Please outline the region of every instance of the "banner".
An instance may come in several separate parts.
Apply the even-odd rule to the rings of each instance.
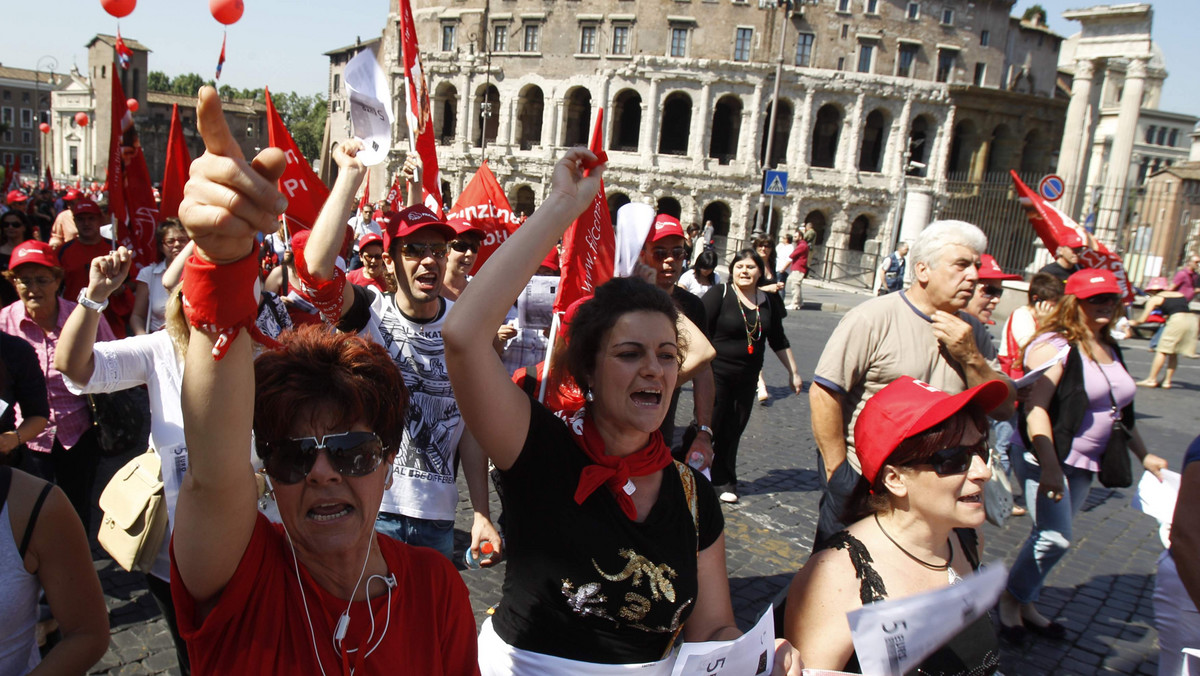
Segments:
[[[160,218],[178,218],[178,208],[183,196],[184,187],[188,179],[191,160],[190,153],[187,147],[180,120],[178,105],[174,103],[167,146],[165,167],[161,193]]]
[[[393,211],[397,212],[405,206],[404,203],[405,196],[403,186],[399,178],[396,178],[385,197],[386,206],[385,211]]]
[[[360,215],[363,208],[369,203],[370,187],[370,173],[369,169],[366,174],[365,186],[358,205],[356,216]]]
[[[554,306],[555,312],[563,312],[577,299],[592,295],[596,287],[608,281],[613,275],[615,256],[615,237],[604,188],[602,184],[591,205],[570,227],[564,234],[561,277],[562,281]],[[597,116],[589,150],[598,155],[603,151],[602,130],[603,108],[597,110]]]
[[[400,38],[406,90],[406,112],[411,150],[417,152],[422,162],[422,174],[423,204],[436,214],[441,215],[443,210],[441,187],[428,86],[420,57],[410,0],[400,0]]]
[[[1124,302],[1132,302],[1134,298],[1134,291],[1120,257],[1064,213],[1044,200],[1020,179],[1015,171],[1010,171],[1018,193],[1019,200],[1036,232],[1050,252],[1054,254],[1064,239],[1073,231],[1085,242],[1084,251],[1079,254],[1081,267],[1091,269],[1106,269],[1113,273],[1124,294]]]
[[[154,264],[157,259],[155,232],[159,218],[153,190],[138,133],[126,105],[126,97],[119,78],[112,77],[112,127],[110,141],[108,173],[106,181],[109,195],[109,208],[115,228],[115,246],[124,246],[133,253],[132,277],[143,267]]]
[[[343,77],[349,100],[351,123],[354,137],[362,141],[363,147],[356,156],[364,166],[373,166],[386,160],[391,147],[392,126],[395,121],[391,100],[391,95],[386,75],[377,63],[375,55],[370,49],[362,49],[345,66]]]
[[[269,146],[281,149],[287,158],[284,172],[279,181],[279,188],[287,197],[289,201],[287,210],[284,215],[287,222],[288,232],[294,235],[297,231],[310,229],[315,223],[321,208],[329,194],[328,188],[323,184],[297,146],[274,106],[268,88],[265,92],[268,120]]]
[[[503,190],[485,160],[457,199],[447,219],[461,219],[483,230],[485,234],[475,261],[472,272],[478,271],[486,261],[496,250],[519,226],[520,222],[513,212]]]

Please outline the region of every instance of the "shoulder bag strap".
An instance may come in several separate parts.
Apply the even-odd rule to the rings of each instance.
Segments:
[[[23,559],[33,535],[34,529],[41,509],[53,485],[47,482],[40,492],[31,512],[27,524],[19,549],[20,557]]]
[[[6,502],[11,483],[12,469],[10,466],[4,465],[0,467],[0,505],[2,505]]]

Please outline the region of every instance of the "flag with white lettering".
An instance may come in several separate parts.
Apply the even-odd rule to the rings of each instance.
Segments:
[[[158,221],[158,210],[143,151],[135,125],[126,104],[127,99],[119,78],[112,77],[112,127],[110,139],[109,171],[106,180],[109,190],[109,208],[116,230],[116,246],[124,246],[134,254],[132,275],[142,268],[156,262],[155,232]]]
[[[191,159],[185,140],[179,115],[178,104],[173,104],[171,123],[167,146],[165,167],[161,193],[160,218],[178,218],[178,208],[183,196],[184,187],[188,178]]]
[[[279,187],[288,199],[288,208],[284,215],[289,233],[294,234],[299,230],[309,230],[315,223],[321,208],[329,194],[328,188],[323,184],[297,146],[278,113],[267,88],[265,92],[268,120],[269,146],[281,149],[286,157],[285,171],[279,180]]]
[[[615,235],[603,185],[602,184],[589,208],[572,224],[563,237],[563,247],[561,281],[554,306],[555,312],[564,312],[576,299],[594,294],[596,287],[608,281],[613,275],[615,259]],[[597,110],[597,116],[589,150],[599,155],[603,152],[602,130],[603,108]]]
[[[411,150],[418,153],[422,163],[421,175],[424,205],[440,216],[443,212],[441,187],[428,86],[420,56],[412,10],[409,0],[400,0],[400,31],[403,68],[405,80],[406,117],[408,125]]]
[[[404,207],[404,189],[399,178],[396,178],[388,192],[385,198],[386,207],[386,211],[398,211]]]
[[[1132,302],[1134,298],[1134,291],[1120,257],[1078,224],[1066,214],[1044,200],[1034,191],[1021,181],[1015,171],[1010,171],[1018,192],[1018,198],[1036,232],[1051,253],[1055,253],[1060,245],[1073,231],[1085,242],[1084,251],[1079,254],[1081,267],[1092,269],[1106,269],[1113,273],[1124,294],[1126,302]]]
[[[486,261],[520,224],[519,220],[514,214],[501,186],[485,160],[455,202],[446,219],[462,219],[483,230],[485,234],[474,264],[473,271],[478,271]]]

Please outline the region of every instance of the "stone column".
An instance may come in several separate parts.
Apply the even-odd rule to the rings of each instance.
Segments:
[[[692,160],[692,165],[697,169],[701,169],[710,145],[712,128],[711,84],[706,81],[702,86],[698,105],[693,108],[689,134],[688,153]]]
[[[471,79],[468,73],[463,84],[459,118],[457,122],[456,135],[459,141],[461,149],[466,153],[473,146],[473,131],[475,127],[475,122],[473,118],[473,96],[471,92]]]
[[[611,103],[609,100],[609,91],[611,78],[611,74],[603,76],[599,84],[599,95],[593,98],[593,103],[592,108],[595,111],[602,107],[606,113],[606,118],[601,121],[603,138],[602,148],[607,149],[611,144],[611,140],[606,130],[610,125],[612,110]],[[594,111],[591,121],[591,125],[588,130],[590,143],[592,133],[595,127],[595,118],[598,113]]]
[[[1148,57],[1141,56],[1131,58],[1127,67],[1120,105],[1117,130],[1113,137],[1111,152],[1108,161],[1108,177],[1097,223],[1096,236],[1102,240],[1115,246],[1122,219],[1123,208],[1127,200],[1128,182],[1138,119],[1142,102],[1148,62]]]
[[[790,171],[795,172],[805,168],[807,164],[802,148],[807,148],[803,141],[807,136],[803,130],[805,119],[811,99],[811,91],[806,91],[804,101],[793,109],[793,117],[785,159]]]
[[[642,110],[641,131],[639,141],[639,151],[643,162],[652,163],[657,152],[658,142],[658,121],[661,114],[661,108],[659,104],[659,88],[657,79],[651,79],[649,92],[641,105]]]
[[[1082,174],[1091,145],[1091,140],[1088,136],[1086,121],[1088,108],[1090,104],[1092,83],[1094,72],[1094,62],[1090,60],[1077,60],[1075,66],[1075,70],[1060,151],[1057,172],[1064,180],[1066,188],[1061,204],[1064,211],[1072,217],[1077,217],[1079,199],[1084,191],[1083,182],[1085,178]]]
[[[515,126],[514,122],[516,97],[513,97],[506,101],[502,98],[496,103],[494,114],[498,116],[498,131],[494,145],[511,146],[513,141],[512,137]]]
[[[806,87],[802,105],[798,107],[799,115],[799,120],[792,133],[796,138],[796,149],[794,154],[797,170],[806,170],[810,166],[809,157],[812,135],[812,128],[814,97],[814,90],[810,87]]]
[[[749,133],[744,133],[748,130],[743,126],[743,133],[739,136],[740,143],[745,143],[748,147],[748,153],[742,156],[749,159],[752,173],[761,166],[760,161],[760,154],[762,143],[762,133],[764,124],[765,112],[763,105],[763,84],[761,79],[755,88],[748,111],[748,115],[744,116],[744,120],[749,126]]]
[[[881,169],[886,173],[901,177],[905,176],[907,171],[909,132],[912,114],[913,96],[911,92],[905,99],[900,116],[895,125],[893,133],[889,134],[888,147],[884,152],[889,152],[881,163]]]
[[[943,125],[934,125],[935,141],[934,146],[930,148],[929,158],[930,166],[926,176],[935,180],[935,194],[944,194],[946,186],[946,173],[949,162],[949,156],[953,146],[952,139],[954,126],[956,122],[956,106],[950,105]]]
[[[849,134],[842,133],[842,144],[840,148],[841,162],[835,164],[848,174],[855,174],[858,170],[858,159],[860,151],[863,122],[863,111],[865,99],[865,94],[860,92],[857,96],[849,119],[843,121],[843,131],[849,126]]]

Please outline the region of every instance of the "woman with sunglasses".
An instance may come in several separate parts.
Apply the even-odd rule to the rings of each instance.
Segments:
[[[1129,445],[1146,470],[1158,477],[1167,464],[1160,456],[1149,453],[1134,423],[1133,401],[1137,389],[1123,362],[1121,350],[1110,334],[1120,305],[1121,291],[1111,271],[1089,269],[1072,273],[1052,314],[1040,325],[1038,333],[1023,353],[1027,372],[1054,360],[1054,364],[1039,378],[1023,404],[1025,415],[1021,429],[1025,453],[1014,455],[1015,473],[1024,481],[1027,509],[1033,521],[1032,531],[1010,569],[1007,587],[1000,600],[1001,635],[1012,642],[1023,642],[1028,631],[1052,639],[1065,638],[1065,627],[1043,616],[1034,605],[1048,575],[1070,547],[1073,518],[1083,506],[1116,421],[1124,424],[1130,434]]]
[[[8,271],[12,252],[20,243],[34,238],[32,227],[23,213],[11,209],[0,216],[0,272]],[[5,306],[17,300],[18,295],[12,283],[6,278],[0,278],[0,307]]]
[[[716,270],[718,259],[716,252],[712,250],[705,250],[698,255],[694,264],[680,276],[679,285],[698,297],[702,297],[713,285],[720,285],[723,281],[720,275]]]
[[[993,380],[952,396],[906,375],[885,387],[867,401],[855,424],[856,447],[863,473],[850,500],[845,520],[853,525],[827,539],[821,550],[813,555],[792,581],[786,605],[785,634],[800,652],[807,668],[861,673],[846,613],[881,600],[902,598],[956,584],[978,567],[983,545],[976,529],[984,523],[983,487],[991,475],[985,460],[988,451],[986,414],[1009,396],[1005,383]],[[973,676],[996,673],[999,663],[998,645],[991,622],[986,614],[966,626],[945,645],[907,673]]]
[[[686,642],[728,639],[741,635],[734,621],[726,574],[722,515],[702,474],[673,460],[659,430],[677,380],[681,355],[674,304],[666,293],[639,279],[619,278],[597,287],[593,298],[581,304],[569,325],[565,364],[585,395],[586,405],[567,425],[513,384],[490,343],[508,308],[567,227],[591,202],[601,180],[602,166],[594,154],[579,147],[568,152],[554,169],[552,191],[535,213],[493,254],[450,312],[444,331],[448,371],[462,415],[503,478],[507,543],[504,595],[495,615],[486,621],[480,636],[480,666],[484,674],[625,674],[635,667],[646,676],[671,673],[672,663],[665,659],[679,634]],[[800,674],[788,645],[778,651],[774,674]]]
[[[449,224],[455,229],[455,237],[448,242],[447,260],[442,289],[442,296],[455,302],[469,283],[471,270],[475,263],[484,233],[481,229],[464,219],[450,219]]]
[[[475,674],[475,627],[465,586],[449,561],[432,550],[408,546],[373,531],[383,493],[392,480],[391,462],[403,433],[408,396],[399,371],[385,349],[356,336],[311,326],[283,334],[277,346],[252,362],[252,338],[263,338],[246,320],[256,311],[252,290],[258,275],[256,233],[272,231],[287,202],[275,185],[286,163],[282,153],[269,149],[247,164],[226,124],[216,92],[206,86],[199,95],[198,124],[208,152],[194,161],[180,217],[196,244],[182,284],[191,330],[181,397],[190,465],[179,494],[172,548],[172,591],[181,632],[187,640],[194,674],[391,674],[399,667],[418,674]],[[264,462],[283,523],[273,525],[257,512],[258,490],[246,453],[253,438]]]

